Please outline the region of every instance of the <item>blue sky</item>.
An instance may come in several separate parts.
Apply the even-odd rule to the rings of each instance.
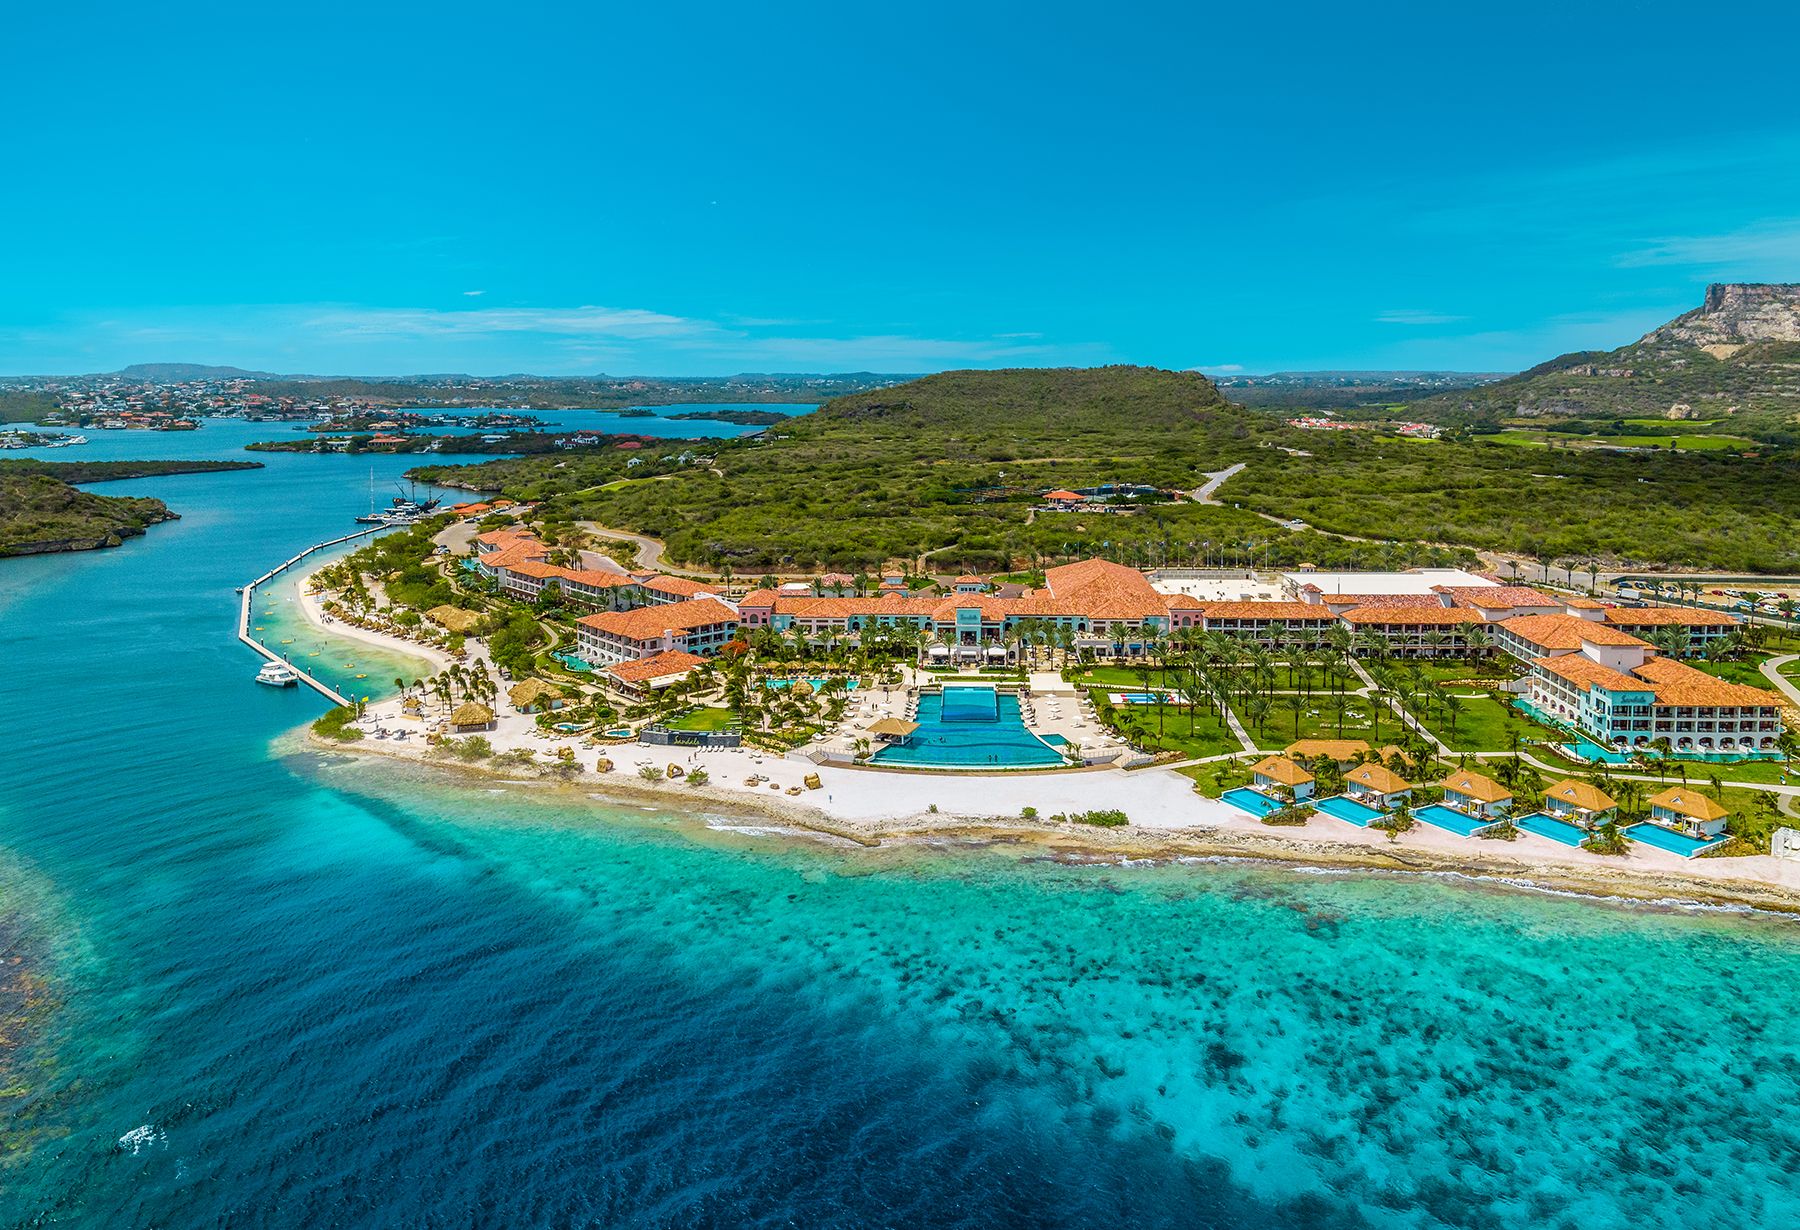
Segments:
[[[219,362],[280,371],[687,374],[1137,362],[1214,370],[1396,368],[1516,369],[1569,349],[1617,345],[1697,302],[1708,280],[1800,280],[1800,120],[1791,71],[1800,20],[1790,6],[1743,4],[1716,21],[1685,3],[1450,5],[821,5],[115,5],[78,2],[9,13],[0,103],[0,373],[94,371],[147,361]]]

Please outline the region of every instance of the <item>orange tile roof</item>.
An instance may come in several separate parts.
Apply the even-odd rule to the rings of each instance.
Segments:
[[[1578,653],[1571,653],[1558,656],[1537,658],[1532,661],[1534,665],[1584,689],[1597,686],[1611,692],[1650,692],[1654,690],[1649,683],[1606,666]]]
[[[1275,755],[1266,758],[1251,768],[1252,776],[1260,775],[1283,785],[1293,787],[1315,781],[1314,776],[1285,756]]]
[[[1508,609],[1519,607],[1541,607],[1554,609],[1562,605],[1560,600],[1530,587],[1502,585],[1498,586],[1436,586],[1434,590],[1450,597],[1455,605],[1487,610]]]
[[[1774,693],[1753,687],[1719,679],[1672,659],[1651,658],[1632,672],[1654,685],[1657,704],[1683,706],[1779,707],[1780,701]]]
[[[1079,608],[1068,612],[1106,620],[1138,620],[1166,615],[1167,609],[1162,596],[1155,591],[1140,571],[1108,561],[1095,558],[1045,569],[1046,586],[1051,597]]]
[[[612,588],[632,586],[640,584],[629,576],[602,570],[584,569],[562,569],[561,572],[566,580],[596,588]]]
[[[1730,811],[1709,797],[1693,789],[1684,787],[1671,787],[1651,796],[1646,802],[1652,806],[1659,806],[1699,821],[1706,822],[1728,817]]]
[[[582,617],[578,622],[606,633],[637,641],[652,641],[667,632],[686,631],[712,624],[737,622],[737,612],[715,598],[699,598],[663,605],[645,607],[623,612],[606,612]]]
[[[643,583],[645,588],[659,592],[690,598],[715,591],[717,587],[700,582],[673,576],[657,576]]]
[[[1561,600],[1564,607],[1573,610],[1604,610],[1606,605],[1591,598],[1577,597],[1565,598]]]
[[[747,593],[739,602],[740,609],[745,607],[766,608],[774,608],[778,594],[774,589],[760,588]]]
[[[1187,594],[1178,593],[1164,595],[1164,603],[1170,610],[1195,611],[1203,611],[1207,605],[1204,601]]]
[[[682,650],[668,650],[642,658],[608,667],[606,673],[624,683],[638,683],[659,678],[685,673],[705,663],[706,659]]]
[[[1579,810],[1590,812],[1602,812],[1616,807],[1615,801],[1597,788],[1585,782],[1571,778],[1559,782],[1546,789],[1545,798],[1554,798],[1571,804]]]
[[[1399,625],[1410,624],[1446,626],[1485,622],[1480,614],[1465,608],[1434,606],[1401,606],[1384,604],[1363,606],[1344,612],[1341,617],[1345,622],[1355,625]]]
[[[1511,799],[1513,795],[1496,781],[1482,774],[1467,770],[1459,770],[1446,777],[1441,784],[1443,788],[1484,803],[1493,803]]]
[[[1636,637],[1600,622],[1569,615],[1544,614],[1516,616],[1501,622],[1500,626],[1529,643],[1545,649],[1578,650],[1584,642],[1615,647],[1648,647],[1647,643]]]
[[[1685,626],[1699,627],[1737,626],[1741,621],[1727,613],[1675,607],[1617,608],[1610,607],[1605,609],[1603,618],[1610,624],[1623,627]]]
[[[1059,489],[1047,493],[1041,498],[1057,501],[1080,501],[1086,498],[1075,492]]]
[[[1345,781],[1359,784],[1384,795],[1409,790],[1412,785],[1384,766],[1376,763],[1369,763],[1354,768],[1345,774]]]

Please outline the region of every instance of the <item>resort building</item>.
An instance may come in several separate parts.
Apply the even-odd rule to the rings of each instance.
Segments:
[[[1467,656],[1471,651],[1471,629],[1483,627],[1484,621],[1479,613],[1471,609],[1430,605],[1368,605],[1346,611],[1339,618],[1357,634],[1378,636],[1385,642],[1389,653],[1397,657],[1416,657]]]
[[[1350,770],[1344,777],[1345,793],[1360,802],[1389,811],[1400,802],[1409,799],[1413,786],[1381,764],[1367,763]]]
[[[473,701],[467,701],[458,707],[449,717],[448,722],[451,733],[485,732],[495,730],[496,722],[494,713],[485,706]]]
[[[1645,607],[1637,608],[1607,607],[1602,609],[1602,617],[1608,625],[1645,639],[1661,640],[1671,628],[1683,629],[1687,635],[1685,654],[1701,652],[1715,642],[1730,636],[1738,630],[1740,622],[1736,617],[1722,612],[1682,607]]]
[[[1652,648],[1631,634],[1607,625],[1566,616],[1517,618],[1499,626],[1502,633],[1530,647],[1555,651],[1527,659],[1532,670],[1526,680],[1526,701],[1539,716],[1574,728],[1603,748],[1622,751],[1649,748],[1662,739],[1676,753],[1773,753],[1782,732],[1779,699],[1771,692],[1722,680],[1672,659],[1654,656]]]
[[[1164,599],[1176,626],[1198,627],[1206,631],[1250,640],[1263,645],[1286,644],[1322,644],[1330,629],[1338,624],[1338,618],[1325,608],[1294,601],[1255,601],[1203,603],[1196,613],[1187,606],[1194,601],[1177,595]]]
[[[1256,789],[1268,794],[1289,796],[1297,802],[1313,795],[1315,780],[1313,775],[1287,757],[1277,755],[1266,758],[1251,768],[1252,783]]]
[[[625,692],[641,695],[664,689],[684,680],[696,669],[705,664],[706,658],[681,650],[671,650],[654,654],[648,657],[619,662],[607,667],[604,673],[608,681]]]
[[[1544,798],[1544,810],[1554,817],[1570,821],[1587,829],[1614,819],[1616,813],[1616,802],[1602,791],[1588,783],[1575,779],[1565,779],[1545,789]]]
[[[1496,781],[1479,773],[1467,770],[1458,770],[1445,778],[1441,784],[1445,804],[1468,815],[1482,819],[1494,819],[1506,815],[1512,806],[1513,795]]]
[[[1326,572],[1304,570],[1282,574],[1283,585],[1289,594],[1301,601],[1317,602],[1343,595],[1357,596],[1365,602],[1374,602],[1399,596],[1423,597],[1432,594],[1436,587],[1483,587],[1497,584],[1488,578],[1459,569],[1445,568],[1422,568],[1406,571],[1366,572],[1360,571]]]
[[[649,658],[660,653],[676,650],[708,657],[736,635],[739,624],[738,612],[725,602],[708,596],[667,604],[584,616],[577,621],[577,642],[580,656],[591,663],[602,664]]]
[[[1713,799],[1686,786],[1668,788],[1648,798],[1651,821],[1700,840],[1723,836],[1732,813]]]

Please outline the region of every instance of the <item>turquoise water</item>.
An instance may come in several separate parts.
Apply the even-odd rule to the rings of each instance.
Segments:
[[[947,686],[942,691],[937,708],[937,718],[943,722],[968,722],[993,723],[1000,720],[999,694],[993,686]]]
[[[886,764],[966,768],[985,767],[1008,768],[1049,767],[1067,763],[1063,755],[1032,734],[1023,722],[1019,697],[985,688],[950,688],[954,711],[948,715],[944,712],[944,696],[933,692],[921,695],[913,719],[920,727],[907,744],[883,746],[871,759]],[[964,700],[957,693],[985,693],[983,697]],[[978,712],[994,713],[988,720],[978,720]]]
[[[1615,907],[1448,878],[1298,874],[1232,862],[1154,865],[1049,860],[1036,848],[841,847],[794,839],[759,821],[601,805],[575,790],[448,779],[290,748],[276,741],[319,708],[308,694],[254,687],[255,660],[229,639],[237,583],[335,529],[365,502],[368,459],[278,458],[267,472],[133,482],[189,515],[115,551],[0,564],[0,704],[12,718],[0,788],[0,940],[48,985],[0,1058],[0,1223],[90,1227],[795,1226],[1661,1227],[1794,1225],[1799,1218],[1800,925],[1776,918]]]
[[[1693,857],[1712,847],[1725,844],[1730,837],[1698,839],[1646,821],[1625,827],[1624,831],[1630,839],[1685,857]]]
[[[1344,796],[1333,796],[1316,800],[1313,805],[1317,810],[1334,817],[1365,828],[1373,821],[1381,817],[1384,812]]]
[[[1432,804],[1414,809],[1413,814],[1420,821],[1467,838],[1483,829],[1491,827],[1498,822],[1493,820],[1476,819],[1454,809],[1440,804]]]
[[[1559,819],[1542,812],[1534,812],[1517,818],[1515,822],[1519,829],[1570,847],[1578,847],[1587,837],[1587,832],[1578,825]]]
[[[1254,789],[1246,787],[1239,787],[1223,792],[1222,800],[1254,816],[1260,818],[1280,809],[1283,805],[1278,801]]]
[[[768,689],[781,690],[791,687],[796,680],[783,678],[766,680],[765,685]],[[806,680],[816,693],[822,690],[827,681],[825,677],[811,677]],[[843,682],[843,691],[854,691],[860,686],[860,680],[856,678],[846,678]]]

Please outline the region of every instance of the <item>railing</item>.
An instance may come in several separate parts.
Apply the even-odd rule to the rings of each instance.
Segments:
[[[350,706],[350,701],[311,674],[288,662],[250,635],[251,606],[256,587],[266,583],[316,552],[389,528],[385,526],[374,526],[314,545],[257,577],[242,588],[237,635],[238,640],[270,662],[283,662],[295,671],[301,681],[338,706]]]

